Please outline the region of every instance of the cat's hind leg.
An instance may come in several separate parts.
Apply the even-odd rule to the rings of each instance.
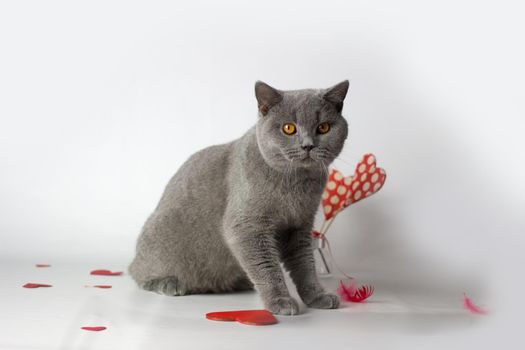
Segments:
[[[160,278],[149,280],[145,282],[139,283],[139,286],[145,290],[156,292],[156,293],[171,296],[180,296],[188,294],[192,294],[180,281],[177,277],[173,276],[168,277]]]
[[[232,288],[233,291],[246,291],[255,289],[253,284],[248,278],[243,276],[244,277],[241,277],[234,282]]]
[[[227,288],[195,288],[191,289],[186,287],[177,277],[173,276],[168,277],[152,279],[145,282],[138,283],[139,287],[145,290],[155,292],[159,294],[170,296],[180,296],[192,294],[209,293],[221,292],[242,291],[253,290],[253,284],[246,278],[240,278],[231,286]]]

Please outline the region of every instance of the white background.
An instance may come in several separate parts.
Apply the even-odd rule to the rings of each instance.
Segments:
[[[493,330],[500,338],[517,326],[518,318],[512,317],[522,294],[525,192],[524,177],[525,121],[524,95],[525,67],[523,7],[519,1],[264,1],[251,2],[217,1],[166,2],[96,1],[76,3],[68,1],[2,2],[0,9],[0,252],[1,261],[117,261],[125,265],[132,257],[135,239],[145,219],[154,208],[169,178],[192,153],[209,145],[229,141],[242,135],[257,120],[253,84],[258,78],[280,89],[325,88],[347,78],[352,82],[343,113],[350,123],[350,135],[340,159],[334,165],[348,175],[362,154],[372,151],[389,174],[386,185],[378,194],[344,211],[328,232],[337,261],[349,272],[359,276],[382,276],[394,289],[403,284],[430,294],[439,290],[459,297],[464,290],[492,309]]]

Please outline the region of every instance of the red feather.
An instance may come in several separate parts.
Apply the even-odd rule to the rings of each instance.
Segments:
[[[474,314],[487,314],[487,311],[476,305],[474,303],[466,294],[467,293],[463,293],[463,304],[465,309]]]
[[[354,282],[350,282],[346,287],[341,280],[340,285],[337,291],[343,300],[351,302],[362,302],[369,298],[374,292],[374,287],[369,285],[363,285],[358,288],[356,287]]]

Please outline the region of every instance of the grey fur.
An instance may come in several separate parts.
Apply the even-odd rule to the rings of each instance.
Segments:
[[[340,113],[348,87],[348,80],[329,89],[284,91],[277,90],[262,82],[257,82],[255,87],[259,108],[258,122],[240,138],[227,144],[212,146],[193,154],[171,179],[156,209],[146,222],[137,243],[136,255],[128,271],[142,289],[170,295],[216,292],[225,292],[255,288],[260,294],[266,308],[276,314],[293,315],[299,313],[298,303],[290,295],[285,283],[280,261],[288,271],[305,305],[316,308],[338,308],[339,297],[324,290],[317,279],[311,245],[311,232],[315,215],[327,177],[327,167],[340,152],[347,136],[347,123]],[[282,132],[282,124],[292,122],[297,125],[297,133],[291,136]],[[327,134],[317,134],[317,126],[322,122],[330,122],[331,128]]]

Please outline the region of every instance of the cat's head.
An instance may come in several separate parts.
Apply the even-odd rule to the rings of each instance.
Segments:
[[[341,114],[344,99],[348,90],[349,83],[347,80],[327,89],[310,89],[287,91],[278,90],[259,80],[255,85],[255,92],[258,103],[259,115],[256,128],[258,146],[266,162],[273,168],[282,172],[286,172],[295,167],[317,169],[321,170],[329,165],[339,154],[342,149],[348,133],[348,124]]]

